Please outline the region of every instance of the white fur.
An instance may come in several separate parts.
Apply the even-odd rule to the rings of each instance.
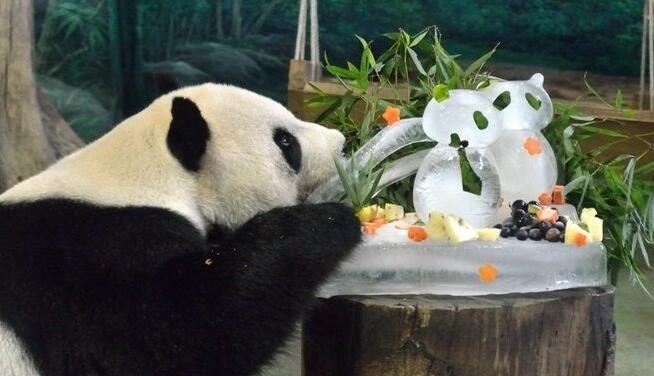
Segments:
[[[134,205],[167,208],[184,216],[203,232],[210,223],[219,223],[234,228],[258,213],[275,207],[295,204],[300,196],[325,179],[333,170],[333,156],[340,152],[344,138],[339,132],[298,120],[279,103],[246,90],[224,85],[204,84],[175,91],[156,100],[144,110],[122,122],[100,139],[55,164],[43,172],[18,184],[0,196],[0,201],[15,202],[45,198],[72,198],[103,205],[122,206]],[[195,102],[210,127],[211,136],[199,173],[191,173],[184,169],[170,153],[166,144],[166,136],[170,125],[172,97],[184,96]],[[0,321],[0,375],[37,375],[33,365],[15,335]],[[283,127],[298,138],[302,149],[302,169],[296,174],[290,169],[272,138],[275,127]]]
[[[5,325],[1,320],[0,323],[0,375],[7,376],[26,376],[39,375],[31,359],[18,339],[12,330]]]
[[[333,170],[332,156],[340,151],[344,138],[340,132],[298,120],[279,103],[246,90],[224,85],[205,84],[177,90],[158,99],[141,112],[125,120],[102,138],[60,161],[45,171],[17,185],[0,196],[0,201],[20,201],[54,197],[86,200],[98,204],[123,206],[134,205],[168,208],[184,216],[203,231],[209,223],[218,223],[234,228],[261,211],[297,203],[298,197],[326,178]],[[177,96],[185,97],[195,102],[210,127],[211,137],[199,173],[191,173],[185,170],[169,152],[165,141],[171,119],[171,99]],[[272,138],[274,127],[284,127],[298,138],[302,149],[302,170],[296,175],[288,166]]]

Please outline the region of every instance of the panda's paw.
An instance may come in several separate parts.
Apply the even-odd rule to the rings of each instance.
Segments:
[[[337,255],[343,255],[349,252],[361,239],[360,225],[352,209],[344,205],[336,203],[323,203],[319,204],[304,204],[274,209],[256,216],[242,227],[238,232],[239,237],[244,240],[243,236],[250,239],[267,240],[270,246],[278,245],[286,248],[291,247],[299,250],[316,250],[328,247]]]

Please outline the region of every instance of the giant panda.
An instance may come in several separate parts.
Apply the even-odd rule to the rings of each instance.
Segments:
[[[333,159],[343,149],[344,137],[339,132],[298,120],[280,104],[249,91],[225,85],[207,84],[179,89],[161,97],[139,113],[123,121],[103,137],[0,195],[0,375],[251,375],[270,359],[289,333],[317,287],[360,240],[360,227],[351,209],[336,203],[307,204],[302,201],[312,189],[331,174]]]

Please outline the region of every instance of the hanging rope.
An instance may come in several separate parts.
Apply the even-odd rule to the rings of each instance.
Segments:
[[[320,77],[320,65],[319,61],[320,57],[319,40],[318,11],[318,4],[317,0],[304,0],[300,0],[300,5],[294,57],[295,60],[305,60],[306,39],[307,8],[309,8],[310,20],[310,60],[311,64],[310,79],[313,80],[318,80]]]
[[[644,109],[644,102],[646,81],[646,74],[648,77],[649,110],[654,110],[654,24],[654,0],[644,0],[643,15],[643,25],[641,49],[640,85],[639,96],[639,109]]]

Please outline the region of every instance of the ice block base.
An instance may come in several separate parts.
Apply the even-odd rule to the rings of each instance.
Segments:
[[[592,243],[583,247],[578,247],[544,241],[519,241],[515,239],[503,239],[493,242],[471,241],[458,244],[431,240],[420,242],[392,240],[388,234],[381,233],[367,238],[341,266],[337,273],[320,289],[319,296],[326,297],[338,295],[415,294],[479,295],[551,291],[579,287],[607,285],[606,254],[601,243]],[[489,262],[497,271],[495,280],[485,282],[480,279],[479,268]]]

